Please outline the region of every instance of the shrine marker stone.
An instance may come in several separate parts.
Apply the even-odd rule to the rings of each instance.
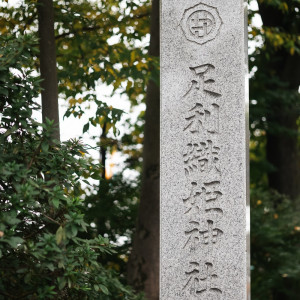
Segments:
[[[214,0],[161,0],[161,172],[161,240],[160,263],[160,300],[220,299],[233,300],[247,300],[249,287],[248,278],[249,251],[247,237],[248,174],[247,47],[247,24],[245,20],[245,3],[241,0],[218,1]]]

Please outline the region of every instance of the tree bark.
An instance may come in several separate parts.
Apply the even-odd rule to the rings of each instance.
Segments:
[[[137,291],[144,291],[147,300],[159,300],[159,154],[160,110],[160,92],[159,88],[151,79],[147,87],[145,125],[144,137],[143,160],[142,186],[140,204],[138,215],[138,221],[134,238],[132,252],[128,264],[128,281]],[[159,56],[159,0],[152,0],[151,24],[150,33],[151,34],[149,54],[153,56]]]
[[[39,35],[40,55],[40,69],[42,81],[41,83],[42,91],[42,112],[43,122],[45,122],[47,118],[54,122],[55,129],[52,136],[55,140],[60,140],[59,119],[58,96],[58,87],[56,63],[56,49],[54,29],[54,15],[53,0],[38,0],[37,10],[38,10]]]
[[[100,136],[100,157],[102,168],[102,176],[101,174],[102,179],[105,179],[106,177],[106,156],[107,150],[106,141],[107,135],[106,131],[107,125],[106,121],[103,125],[102,130],[102,132]]]
[[[286,88],[278,87],[275,83],[265,87],[271,91],[281,89],[287,93],[295,93],[297,99],[292,103],[288,104],[284,96],[278,95],[278,99],[273,103],[272,116],[267,117],[268,121],[276,125],[281,130],[267,130],[267,141],[266,154],[267,160],[273,165],[274,170],[268,174],[269,186],[281,193],[287,195],[293,199],[297,199],[300,195],[300,160],[299,137],[297,121],[300,115],[299,102],[300,101],[298,92],[300,81],[300,55],[296,53],[293,55],[286,50],[278,51],[271,54],[272,58],[266,65],[269,78],[276,75],[280,81],[287,84]],[[264,26],[281,28],[290,33],[300,32],[296,22],[291,22],[278,7],[268,5],[260,2],[259,10]]]

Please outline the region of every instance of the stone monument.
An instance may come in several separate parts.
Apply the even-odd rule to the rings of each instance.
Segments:
[[[192,299],[216,300],[249,300],[249,251],[247,226],[248,186],[248,153],[247,28],[246,6],[242,0],[228,0],[224,1],[208,0],[161,0],[161,171],[161,209],[160,300]]]

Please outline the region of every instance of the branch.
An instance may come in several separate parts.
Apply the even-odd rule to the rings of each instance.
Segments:
[[[55,220],[48,216],[43,213],[42,214],[43,216],[54,223],[60,226],[61,226],[61,224]]]
[[[27,166],[27,170],[29,170],[33,163],[35,158],[40,151],[42,142],[41,142],[37,149],[35,151],[28,165]]]
[[[84,27],[80,30],[83,31],[95,31],[101,29],[105,30],[107,26],[102,26],[104,27],[99,26],[95,26],[93,27]],[[55,40],[65,37],[71,34],[75,34],[74,35],[80,31],[69,31],[71,32],[66,32],[59,35],[55,36]],[[143,14],[135,15],[130,19],[139,19],[150,16],[150,11],[147,12]]]
[[[62,38],[69,35],[74,34],[74,35],[80,31],[69,31],[71,32],[66,32],[59,35],[55,36],[55,40]],[[94,31],[98,30],[102,28],[104,29],[105,27],[96,26],[94,27],[84,27],[80,30],[83,31]]]
[[[16,297],[14,296],[4,292],[0,290],[0,295],[2,295],[12,299],[16,299]]]

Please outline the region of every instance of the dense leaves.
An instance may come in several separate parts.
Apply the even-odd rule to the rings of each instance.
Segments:
[[[88,229],[88,225],[85,221],[83,211],[84,200],[81,183],[87,171],[94,179],[99,179],[99,166],[92,164],[81,155],[88,151],[77,139],[61,143],[51,139],[52,122],[48,121],[44,124],[37,122],[32,116],[33,112],[40,109],[35,100],[39,93],[39,78],[33,75],[32,68],[33,60],[32,55],[36,53],[31,36],[25,36],[1,38],[0,62],[0,78],[1,82],[0,97],[1,109],[0,198],[0,299],[80,299],[135,299],[132,293],[120,283],[113,271],[104,268],[100,262],[105,256],[114,252],[108,238],[100,236],[88,240],[81,237]]]
[[[102,179],[101,168],[86,158],[87,147],[75,140],[60,144],[50,139],[52,127],[51,122],[40,124],[31,116],[39,107],[34,100],[39,94],[40,81],[31,70],[39,70],[39,55],[33,46],[39,44],[35,39],[22,34],[29,33],[37,37],[37,0],[25,0],[20,8],[1,7],[0,30],[3,37],[18,33],[19,38],[1,38],[0,69],[1,152],[0,161],[0,299],[28,298],[33,299],[75,299],[79,298],[98,299],[135,299],[130,291],[122,286],[137,211],[139,182],[131,182],[119,174],[109,179]],[[287,182],[297,182],[297,174],[299,150],[299,58],[300,54],[299,21],[299,1],[289,0],[258,0],[258,11],[249,11],[249,39],[256,42],[255,48],[250,57],[250,111],[251,139],[250,143],[251,177],[251,213],[252,294],[254,299],[297,299],[299,292],[299,208],[299,200],[278,193],[279,187],[272,178],[272,174],[282,173],[287,180],[280,185],[288,186]],[[87,133],[91,126],[101,127],[105,134],[100,143],[101,148],[107,152],[119,150],[127,155],[125,168],[141,171],[144,122],[144,111],[140,115],[136,123],[126,122],[127,129],[120,141],[110,137],[108,130],[118,131],[116,123],[121,117],[121,111],[107,105],[96,97],[95,89],[99,83],[112,86],[113,93],[125,93],[133,106],[143,102],[147,83],[151,77],[157,82],[158,60],[148,55],[150,0],[115,0],[93,1],[82,0],[70,1],[55,1],[55,27],[60,98],[66,99],[69,106],[66,116],[82,117],[90,103],[96,103],[95,113],[84,126],[83,131]],[[85,196],[81,183],[89,184],[88,178],[98,180],[99,184],[89,187],[89,197]],[[258,27],[250,21],[258,14],[262,17],[263,27]],[[120,270],[122,274],[117,278],[113,270]],[[284,137],[293,143],[285,143]],[[117,246],[113,250],[110,241]]]
[[[96,187],[97,193],[86,198],[86,204],[87,202],[86,211],[87,219],[89,223],[94,224],[94,235],[100,234],[105,236],[117,246],[117,252],[107,257],[105,263],[110,267],[122,273],[122,274],[126,273],[126,264],[128,259],[129,251],[132,241],[132,234],[135,228],[137,213],[137,206],[139,199],[139,187],[138,182],[132,182],[123,178],[122,174],[116,174],[110,179],[102,179],[100,185]]]
[[[299,148],[295,149],[299,133],[297,121],[300,115],[300,95],[298,90],[300,82],[300,17],[299,12],[300,8],[299,1],[265,0],[259,0],[258,5],[258,10],[249,11],[249,40],[256,43],[255,50],[249,55],[249,64],[251,76],[250,83],[250,111],[251,149],[255,155],[251,169],[252,182],[268,184],[272,187],[290,196],[295,197],[287,182],[273,182],[272,175],[281,173],[296,186],[299,173],[295,173],[291,166],[294,162],[295,168],[299,168]],[[252,18],[259,14],[264,22],[262,27],[252,22]],[[288,159],[284,160],[285,152]],[[284,169],[284,163],[289,171]],[[295,182],[290,179],[295,176]],[[286,185],[285,189],[279,185]]]
[[[158,70],[158,59],[149,56],[147,51],[149,36],[149,22],[151,5],[149,0],[116,0],[94,1],[83,0],[71,1],[63,1],[54,1],[55,17],[55,32],[57,44],[57,55],[59,86],[60,96],[66,99],[72,105],[82,103],[82,95],[89,93],[95,93],[95,87],[99,82],[113,86],[113,90],[126,94],[134,105],[142,102],[145,90],[148,79],[154,77],[149,69]],[[37,5],[35,0],[24,0],[19,9],[2,7],[1,32],[37,32]],[[39,62],[37,58],[35,68],[39,68]]]
[[[300,293],[299,276],[300,269],[299,252],[299,239],[300,219],[299,208],[300,192],[299,188],[300,152],[299,144],[300,96],[299,92],[300,76],[300,30],[299,1],[267,0],[258,0],[258,10],[249,11],[249,38],[251,42],[255,41],[255,48],[249,57],[250,75],[250,129],[251,133],[250,150],[251,190],[251,264],[252,298],[257,299],[270,299],[274,300],[289,299],[297,299]],[[258,15],[262,18],[262,26],[258,26],[251,20]]]
[[[274,191],[271,192],[265,189],[252,189],[251,204],[252,209],[251,218],[251,269],[252,295],[253,299],[261,300],[270,299],[297,299],[299,295],[300,261],[300,249],[299,245],[300,237],[300,212],[294,209],[292,201]]]

